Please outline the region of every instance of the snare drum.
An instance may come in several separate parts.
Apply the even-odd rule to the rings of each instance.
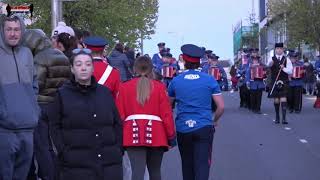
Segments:
[[[163,67],[162,67],[161,71],[161,75],[165,78],[173,78],[174,76],[174,68],[170,66],[165,66]]]
[[[211,67],[210,72],[209,70],[209,74],[215,78],[217,80],[221,80],[221,74],[219,68],[215,67]]]
[[[263,79],[265,76],[265,72],[263,66],[253,66],[255,67],[251,67],[251,79]]]
[[[292,78],[299,79],[303,77],[303,67],[301,66],[295,66],[294,68],[293,66],[293,71]]]

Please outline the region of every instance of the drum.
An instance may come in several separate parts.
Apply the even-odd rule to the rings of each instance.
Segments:
[[[163,66],[161,70],[161,74],[163,77],[164,78],[173,78],[174,76],[174,68],[170,66]]]
[[[293,71],[292,78],[299,79],[303,77],[303,67],[301,66],[295,66],[294,68],[293,66]]]
[[[253,66],[255,67],[251,67],[251,79],[263,79],[265,76],[265,72],[263,66]]]
[[[209,70],[209,74],[215,78],[217,80],[221,80],[221,74],[219,68],[215,67],[211,67],[210,72]]]

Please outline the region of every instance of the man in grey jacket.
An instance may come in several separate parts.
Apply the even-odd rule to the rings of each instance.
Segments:
[[[0,180],[11,180],[13,179],[22,180],[26,179],[30,167],[33,151],[33,130],[37,124],[39,114],[39,110],[36,99],[36,95],[38,90],[38,84],[36,80],[36,73],[33,66],[33,55],[29,49],[21,45],[22,36],[25,30],[24,25],[21,19],[15,16],[9,17],[1,18],[0,25],[0,109]]]

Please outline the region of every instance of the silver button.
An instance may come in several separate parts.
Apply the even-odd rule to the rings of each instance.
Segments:
[[[94,118],[98,116],[96,115],[95,113],[93,116]]]
[[[99,137],[99,134],[97,134],[94,136]]]
[[[101,154],[98,154],[98,157],[101,158]]]

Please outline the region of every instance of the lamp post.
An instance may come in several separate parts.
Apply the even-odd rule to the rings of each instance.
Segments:
[[[51,0],[51,10],[52,14],[51,19],[52,29],[53,29],[57,26],[58,20],[59,9],[58,4],[58,0]]]
[[[51,19],[52,29],[54,29],[57,25],[57,23],[63,19],[63,2],[73,2],[78,0],[51,0],[51,10],[52,14]]]

